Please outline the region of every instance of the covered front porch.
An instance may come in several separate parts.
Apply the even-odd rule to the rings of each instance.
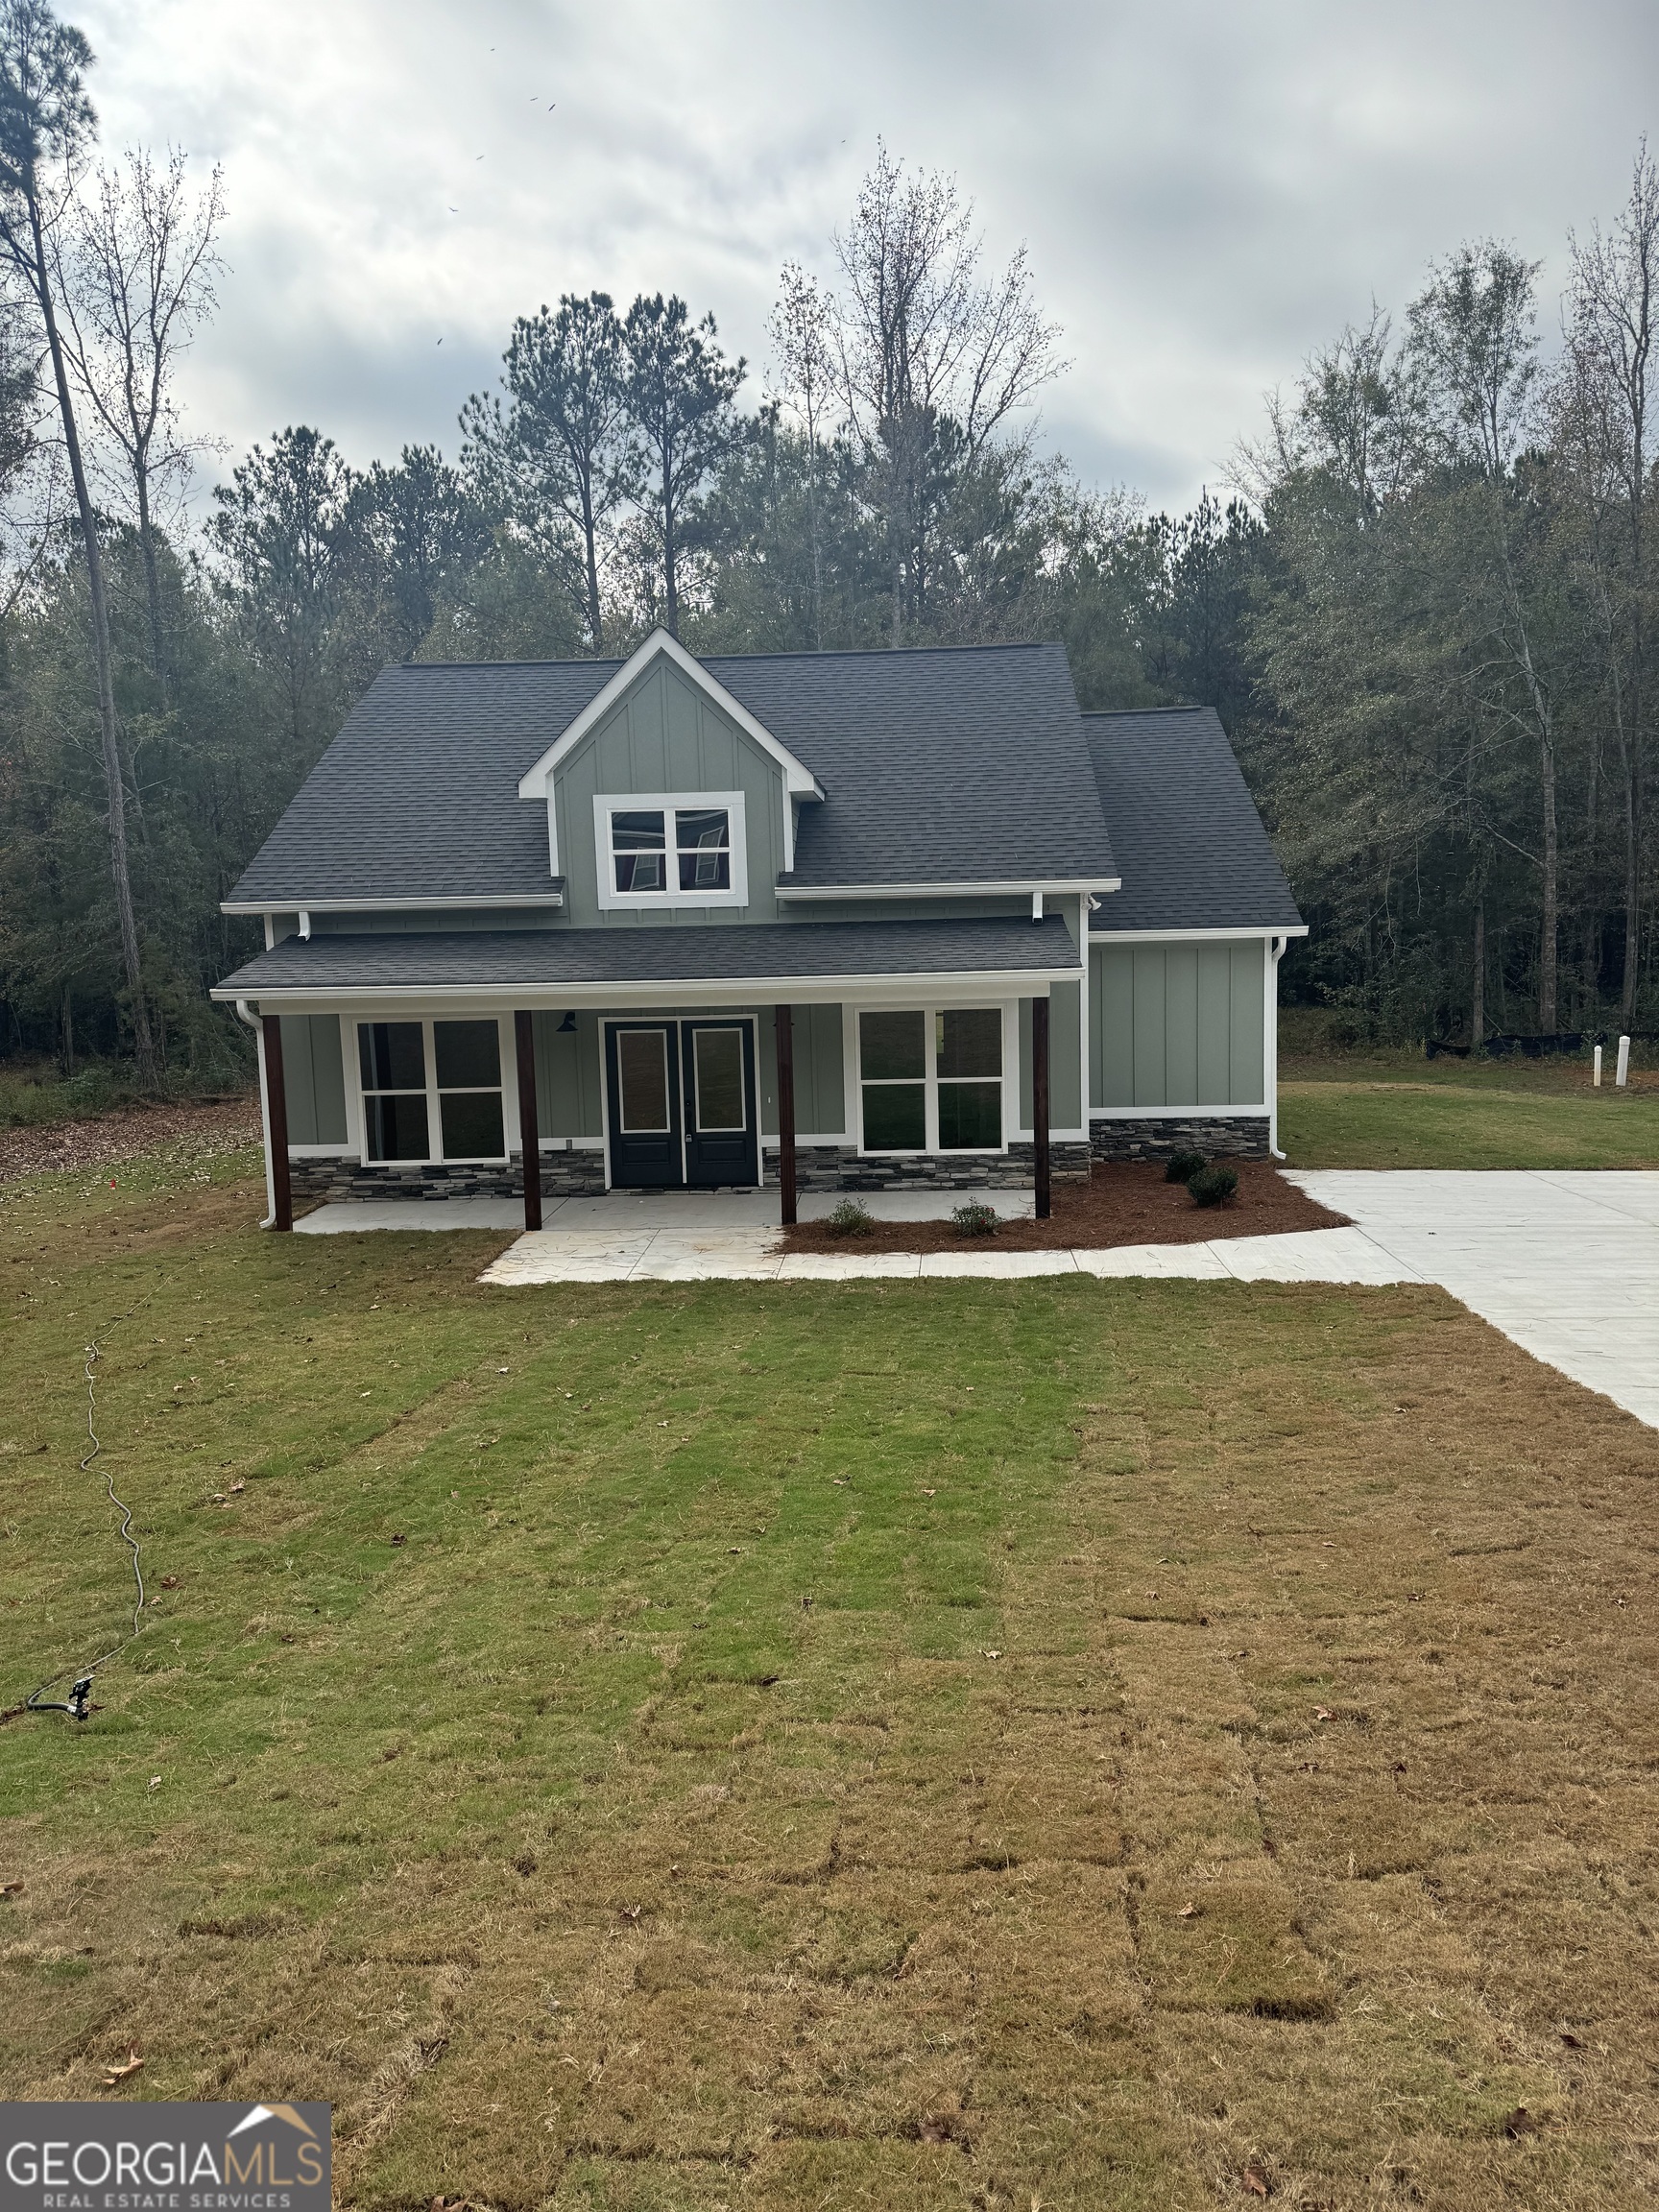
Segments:
[[[1062,922],[1025,921],[773,926],[667,930],[340,933],[279,942],[219,988],[258,1033],[272,1228],[288,1229],[306,1199],[334,1209],[511,1201],[525,1229],[538,1230],[555,1208],[638,1191],[695,1203],[695,1193],[747,1193],[775,1225],[794,1224],[847,1191],[921,1203],[892,1218],[941,1218],[964,1194],[1021,1193],[1046,1218],[1053,1174],[1087,1176],[1076,944]]]

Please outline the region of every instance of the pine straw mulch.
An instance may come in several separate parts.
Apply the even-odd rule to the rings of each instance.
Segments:
[[[964,1238],[950,1220],[885,1223],[861,1236],[839,1236],[824,1222],[804,1223],[783,1232],[784,1250],[817,1252],[923,1252],[972,1248],[1025,1250],[1095,1249],[1131,1245],[1196,1242],[1348,1225],[1348,1218],[1315,1202],[1265,1162],[1233,1161],[1239,1179],[1237,1193],[1221,1207],[1198,1208],[1184,1185],[1166,1183],[1162,1163],[1096,1164],[1089,1184],[1053,1183],[1051,1218],[1005,1221],[993,1238]],[[958,1195],[964,1203],[981,1194],[967,1190]]]
[[[0,1128],[0,1185],[42,1173],[77,1170],[125,1161],[186,1140],[205,1141],[211,1150],[230,1150],[259,1141],[260,1125],[257,1099],[252,1095],[232,1099],[163,1101],[124,1106],[99,1116],[47,1127],[26,1126]]]

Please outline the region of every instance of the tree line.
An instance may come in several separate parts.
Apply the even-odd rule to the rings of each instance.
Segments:
[[[1370,1035],[1460,1034],[1652,1020],[1654,983],[1649,342],[1659,189],[1643,148],[1626,206],[1573,246],[1561,347],[1540,346],[1536,266],[1488,241],[1437,264],[1395,328],[1381,311],[1315,355],[1214,495],[1179,517],[1087,486],[1038,440],[1035,402],[1066,366],[1023,251],[994,269],[955,180],[909,170],[882,148],[819,273],[782,270],[758,402],[713,322],[675,295],[563,294],[514,323],[493,388],[466,399],[452,459],[428,445],[356,469],[318,426],[289,425],[237,459],[203,512],[187,498],[200,465],[227,449],[181,417],[179,360],[214,311],[225,181],[140,149],[99,161],[86,40],[40,0],[0,0],[0,1054],[131,1054],[145,1081],[229,1073],[241,1045],[204,993],[255,940],[217,904],[378,668],[392,661],[623,655],[659,621],[697,651],[871,649],[1044,637],[1066,642],[1084,707],[1213,704],[1229,726],[1314,932],[1286,980]]]

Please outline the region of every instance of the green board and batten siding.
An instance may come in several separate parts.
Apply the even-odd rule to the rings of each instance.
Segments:
[[[1208,1107],[1262,1107],[1264,1100],[1264,1020],[1265,950],[1262,937],[1199,944],[1092,945],[1090,960],[1090,1046],[1092,1105],[1095,1110]]]
[[[778,764],[672,666],[661,661],[635,684],[558,769],[556,782],[557,834],[568,918],[573,926],[707,926],[778,919],[775,880],[784,848],[782,778]],[[748,902],[747,906],[600,910],[593,805],[594,797],[629,793],[712,792],[741,789],[745,799]]]
[[[340,1019],[335,1015],[281,1015],[280,1023],[289,1143],[295,1146],[346,1145],[348,1129]]]

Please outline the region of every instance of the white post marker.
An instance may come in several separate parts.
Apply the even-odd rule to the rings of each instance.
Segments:
[[[1593,1087],[1600,1088],[1602,1084],[1602,1046],[1599,1044],[1594,1046],[1593,1055]]]
[[[1619,1046],[1615,1080],[1618,1087],[1623,1087],[1627,1085],[1631,1041],[1628,1035],[1622,1035],[1619,1041]]]

